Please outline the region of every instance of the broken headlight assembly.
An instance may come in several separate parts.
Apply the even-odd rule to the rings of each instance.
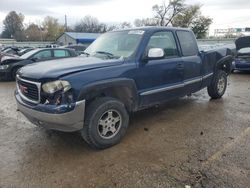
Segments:
[[[67,92],[67,91],[71,89],[71,86],[69,82],[68,81],[58,80],[57,81],[49,82],[46,83],[42,85],[42,88],[44,92],[49,94],[53,94],[59,91]]]
[[[58,80],[56,81],[48,82],[42,85],[42,89],[44,93],[43,96],[45,99],[44,103],[47,104],[56,105],[67,104],[71,104],[73,101],[73,94],[71,90],[71,86],[69,82],[67,81],[62,80]]]
[[[9,65],[0,65],[0,70],[5,70],[9,68]]]

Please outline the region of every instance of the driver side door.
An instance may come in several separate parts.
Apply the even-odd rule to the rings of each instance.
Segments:
[[[141,101],[140,102],[140,106],[146,106],[156,104],[160,102],[160,101],[164,101],[181,96],[183,93],[184,86],[183,82],[184,68],[182,60],[179,53],[174,35],[171,31],[161,31],[153,34],[150,38],[144,54],[148,54],[149,49],[156,48],[160,48],[164,50],[164,57],[157,59],[149,59],[145,61],[140,61],[140,67],[137,74],[136,80],[139,91]]]

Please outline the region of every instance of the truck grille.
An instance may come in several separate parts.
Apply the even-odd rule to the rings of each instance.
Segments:
[[[17,85],[18,91],[21,97],[25,100],[29,102],[35,103],[39,103],[40,101],[40,83],[30,81],[22,79],[18,77],[17,78]]]

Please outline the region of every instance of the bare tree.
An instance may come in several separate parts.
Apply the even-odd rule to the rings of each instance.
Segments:
[[[24,32],[26,40],[33,41],[43,41],[44,35],[45,34],[42,30],[39,25],[32,23],[30,24],[29,24],[27,28],[26,28]]]
[[[46,34],[45,35],[45,39],[49,41],[53,41],[57,39],[56,38],[60,36],[64,31],[64,26],[60,24],[56,18],[49,16],[48,16],[44,18],[43,24],[42,24]]]
[[[101,33],[106,32],[107,28],[107,25],[99,22],[97,18],[90,16],[85,16],[80,22],[75,25],[74,29],[76,32],[80,32],[97,33]]]
[[[202,15],[200,10],[201,6],[200,4],[188,5],[185,4],[185,0],[170,0],[168,4],[167,5],[164,1],[162,5],[154,5],[152,9],[155,14],[154,18],[138,19],[137,18],[134,22],[135,27],[148,26],[167,26],[170,24],[175,27],[187,27],[193,30],[194,34],[199,38],[203,38],[205,37],[212,22],[212,18],[206,17]]]
[[[158,25],[163,26],[168,26],[172,21],[175,16],[182,12],[185,8],[184,0],[170,0],[168,4],[164,1],[162,5],[154,5],[152,9],[155,14],[155,17],[158,21]]]
[[[132,28],[132,26],[130,22],[122,22],[122,23],[118,25],[119,29],[125,29]]]
[[[111,31],[117,30],[117,26],[115,25],[107,25],[106,28],[106,32]]]
[[[150,26],[157,26],[158,24],[158,20],[154,18],[148,18],[144,19],[137,19],[134,21],[134,25],[137,27]]]

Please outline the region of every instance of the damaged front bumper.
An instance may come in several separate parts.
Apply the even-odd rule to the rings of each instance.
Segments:
[[[49,111],[43,109],[45,109],[49,107],[43,104],[34,105],[29,105],[24,102],[20,96],[18,92],[15,92],[15,96],[17,103],[17,108],[29,121],[38,126],[45,127],[43,128],[57,130],[67,132],[71,132],[81,130],[83,127],[84,122],[85,106],[85,100],[79,101],[78,101],[72,105],[68,106],[63,105],[55,106],[51,106]]]

